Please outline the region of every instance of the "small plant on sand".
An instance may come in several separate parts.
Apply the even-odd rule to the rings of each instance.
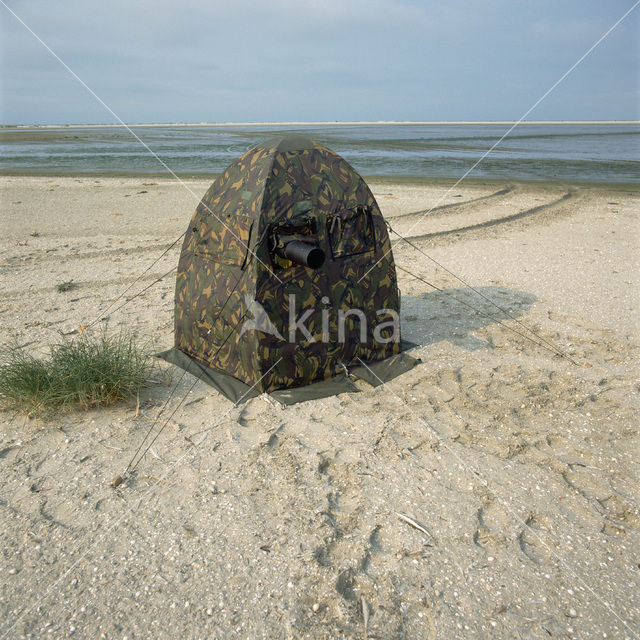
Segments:
[[[72,281],[74,280],[70,280],[57,284],[55,289],[59,292],[67,292],[77,287],[77,284]]]
[[[131,334],[122,333],[115,337],[102,336],[95,338],[82,335],[74,339],[65,339],[60,343],[51,347],[48,358],[39,358],[29,354],[19,347],[5,350],[0,357],[0,402],[7,408],[45,418],[53,412],[73,408],[88,409],[95,406],[112,404],[138,395],[141,389],[151,384],[150,375],[154,367],[150,348],[138,345]]]

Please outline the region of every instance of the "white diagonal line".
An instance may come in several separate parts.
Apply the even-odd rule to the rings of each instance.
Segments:
[[[2,0],[0,2],[49,52],[112,116],[144,147],[182,186],[200,203],[201,199],[156,153],[103,101],[48,45]],[[238,241],[250,253],[281,283],[280,279],[243,241],[205,204],[206,210],[214,216]]]
[[[142,494],[136,504],[131,506],[115,520],[115,522],[100,534],[81,555],[63,574],[47,587],[44,593],[36,599],[34,603],[20,612],[16,618],[1,637],[4,640],[19,621],[36,607],[50,592],[55,587],[71,573],[86,557],[88,553],[131,513],[142,503],[142,499],[157,485],[152,485],[142,492]],[[281,357],[226,411],[214,424],[205,431],[206,434],[198,444],[198,446],[208,437],[208,433],[220,423],[262,380],[282,359]],[[159,480],[164,480],[190,452],[188,448],[183,455],[174,462]]]
[[[411,232],[422,220],[427,215],[443,201],[451,191],[467,177],[485,158],[491,154],[494,150],[545,98],[574,71],[591,52],[640,4],[640,0],[636,0],[632,7],[627,11],[562,75],[503,135],[462,175],[435,203],[431,208],[423,212],[420,216],[404,235],[408,236]],[[382,260],[392,251],[390,247],[358,280],[358,283],[369,274],[378,264]]]
[[[502,499],[497,492],[490,488],[487,480],[475,469],[450,448],[440,435],[436,429],[414,410],[412,406],[392,389],[363,361],[358,357],[358,361],[393,395],[401,401],[420,422],[435,434],[439,442],[458,462],[467,472],[471,474],[487,489],[495,496],[505,510],[521,525],[530,531],[539,541],[558,561],[564,567],[576,578],[577,578],[588,591],[633,634],[635,634],[629,624],[616,613],[611,606],[607,603],[574,571],[552,547],[547,544],[540,534],[522,519],[515,511],[508,502]]]

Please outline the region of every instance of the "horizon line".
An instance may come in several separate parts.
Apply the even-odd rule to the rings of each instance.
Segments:
[[[509,120],[502,120],[426,121],[409,121],[380,120],[376,121],[271,121],[261,122],[257,121],[235,122],[177,122],[155,123],[130,123],[126,124],[114,123],[21,124],[1,124],[0,129],[45,129],[68,128],[98,128],[153,127],[233,127],[266,126],[270,127],[281,126],[356,126],[379,125],[509,125],[517,124],[522,125],[603,124],[640,124],[640,120],[525,120],[521,121]]]

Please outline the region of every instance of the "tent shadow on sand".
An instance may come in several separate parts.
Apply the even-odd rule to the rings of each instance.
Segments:
[[[511,321],[508,315],[467,287],[446,289],[414,296],[403,294],[401,308],[402,336],[403,340],[414,345],[424,346],[443,341],[447,341],[471,351],[492,346],[489,342],[471,334],[476,330],[506,319],[518,331],[527,334],[526,330]],[[521,314],[530,308],[537,298],[532,294],[503,287],[488,286],[474,288],[514,317],[520,319]]]

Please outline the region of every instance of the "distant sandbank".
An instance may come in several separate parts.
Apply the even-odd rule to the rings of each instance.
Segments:
[[[441,125],[563,125],[640,125],[640,120],[584,120],[514,121],[508,120],[496,121],[381,121],[294,121],[272,122],[209,122],[187,123],[180,122],[172,123],[132,123],[52,124],[8,125],[0,125],[4,129],[49,129],[68,128],[72,129],[95,128],[153,127],[248,127],[267,126],[271,127],[286,126],[347,126],[388,125],[392,126]]]

